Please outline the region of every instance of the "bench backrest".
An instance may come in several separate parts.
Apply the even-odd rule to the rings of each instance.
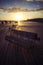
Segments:
[[[22,36],[27,38],[31,38],[32,39],[37,40],[38,36],[37,33],[29,32],[22,31],[18,30],[12,30],[14,36],[16,34],[17,35],[22,37]]]

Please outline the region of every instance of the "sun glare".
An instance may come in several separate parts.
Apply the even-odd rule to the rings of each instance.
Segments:
[[[23,13],[19,12],[21,13],[17,12],[19,13],[15,13],[15,20],[20,21],[24,19],[24,17]]]

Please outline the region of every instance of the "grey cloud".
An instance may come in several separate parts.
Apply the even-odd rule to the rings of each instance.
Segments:
[[[15,8],[3,9],[5,8],[0,8],[0,11],[11,13],[20,12],[34,12],[32,11],[36,12],[34,11],[39,11],[43,10],[43,8],[31,10],[27,9]]]
[[[43,0],[25,0],[28,1],[43,1]]]

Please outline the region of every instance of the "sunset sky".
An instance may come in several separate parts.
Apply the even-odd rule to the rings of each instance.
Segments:
[[[26,19],[39,18],[43,18],[43,0],[0,0],[0,20],[16,20],[16,15],[15,15],[18,11],[18,14],[22,13],[23,18],[21,19]]]

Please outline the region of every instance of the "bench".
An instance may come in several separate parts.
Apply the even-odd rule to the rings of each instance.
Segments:
[[[12,30],[13,34],[13,35],[8,36],[8,34],[5,38],[5,40],[9,41],[10,42],[15,44],[15,43],[20,46],[24,47],[28,47],[30,43],[31,45],[33,43],[37,40],[38,41],[40,41],[40,39],[37,34],[37,33],[28,32],[16,30]],[[16,33],[16,37],[15,35]]]
[[[40,40],[40,38],[39,38],[37,33],[29,32],[17,30],[11,30],[13,33],[13,35],[17,35],[17,38],[19,36],[23,38],[26,38],[34,40]]]

